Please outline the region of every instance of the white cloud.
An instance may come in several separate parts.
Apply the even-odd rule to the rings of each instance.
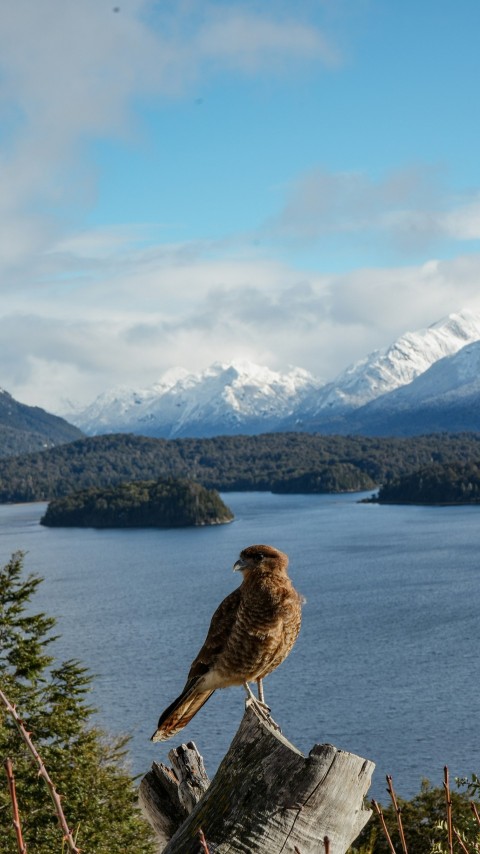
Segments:
[[[478,191],[473,191],[462,199],[447,190],[444,171],[424,165],[397,170],[375,180],[365,173],[329,173],[318,167],[302,175],[287,188],[283,209],[265,225],[264,230],[271,238],[303,243],[314,243],[339,235],[347,236],[352,245],[370,235],[392,245],[400,252],[409,254],[428,251],[439,241],[451,240],[467,241],[480,239],[480,203]]]
[[[461,202],[450,211],[445,214],[442,219],[442,226],[445,234],[461,241],[466,240],[480,240],[480,193],[476,191],[471,199]]]
[[[301,23],[294,17],[285,17],[276,20],[265,15],[256,13],[239,5],[220,9],[211,6],[204,23],[199,29],[194,45],[201,57],[232,66],[248,72],[252,72],[271,67],[285,68],[291,58],[296,59],[301,56],[304,60],[313,59],[320,60],[328,66],[336,66],[342,61],[338,49],[315,27]]]

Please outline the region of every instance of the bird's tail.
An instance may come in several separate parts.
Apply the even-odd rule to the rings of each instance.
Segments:
[[[179,697],[163,712],[159,719],[157,729],[150,739],[154,742],[164,741],[177,734],[180,730],[184,728],[209,698],[214,690],[204,691],[200,691],[199,678],[189,679]]]

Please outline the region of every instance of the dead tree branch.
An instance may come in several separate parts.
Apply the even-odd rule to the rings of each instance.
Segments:
[[[75,841],[67,823],[61,804],[60,797],[31,738],[31,734],[26,729],[14,706],[8,699],[4,693],[0,689],[0,700],[14,721],[18,731],[39,769],[38,773],[44,780],[46,784],[51,798],[53,802],[56,814],[66,842],[70,850],[74,854],[80,854],[80,849],[77,848]]]
[[[13,824],[15,831],[18,850],[19,854],[27,854],[27,850],[23,838],[21,823],[16,792],[15,778],[13,771],[13,766],[10,758],[7,758],[4,763],[7,777],[9,791],[12,804]]]

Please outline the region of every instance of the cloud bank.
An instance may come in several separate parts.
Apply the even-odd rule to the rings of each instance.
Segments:
[[[189,254],[186,247],[162,247],[157,256],[154,250],[132,250],[119,270],[118,257],[90,259],[97,276],[78,285],[75,277],[44,289],[41,301],[37,291],[30,293],[30,310],[26,293],[10,301],[14,309],[0,318],[3,384],[20,399],[56,411],[66,410],[66,399],[88,403],[100,392],[115,385],[143,386],[151,384],[173,365],[196,371],[218,360],[247,359],[279,369],[294,365],[305,367],[321,378],[331,379],[351,362],[380,346],[386,346],[406,330],[421,328],[464,306],[480,312],[480,255],[467,255],[451,261],[433,261],[416,266],[356,270],[346,274],[328,275],[304,271],[257,256],[211,260],[209,245],[203,254],[199,246]],[[29,343],[19,348],[18,341]]]

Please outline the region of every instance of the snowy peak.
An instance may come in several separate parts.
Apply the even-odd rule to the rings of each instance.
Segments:
[[[199,374],[183,372],[163,377],[154,385],[140,391],[124,388],[116,389],[101,395],[84,411],[70,415],[72,421],[90,434],[127,430],[147,435],[168,437],[216,435],[220,433],[259,432],[275,428],[279,421],[289,416],[305,395],[319,387],[321,383],[303,369],[295,368],[284,374],[247,362],[234,362],[230,364],[215,363]]]
[[[297,403],[299,394],[315,386],[315,380],[305,371],[297,368],[284,375],[248,362],[228,364],[215,363],[198,375],[190,375],[181,380],[147,408],[141,419],[143,425],[150,423],[162,424],[163,431],[169,426],[169,436],[192,435],[213,435],[219,432],[239,432],[243,429],[247,432],[271,428],[278,418],[287,416]]]
[[[441,358],[456,353],[467,344],[480,339],[480,317],[467,310],[451,315],[427,328],[414,332],[407,332],[386,349],[373,351],[370,355],[350,366],[331,383],[327,384],[320,392],[315,405],[310,414],[315,415],[328,412],[338,414],[359,407],[395,389],[410,383]]]
[[[120,386],[100,394],[90,405],[83,409],[75,408],[65,413],[65,417],[72,423],[76,425],[83,424],[82,428],[88,435],[93,435],[111,432],[118,432],[135,431],[135,426],[138,419],[138,412],[163,395],[173,386],[189,373],[182,368],[172,368],[162,375],[158,381],[148,388],[136,390],[126,386]]]
[[[390,410],[393,406],[412,407],[428,403],[440,406],[452,397],[461,398],[468,396],[478,396],[480,392],[480,341],[476,341],[467,345],[453,355],[446,356],[439,360],[410,384],[394,392],[385,399],[384,403]],[[378,407],[380,400],[374,404]]]
[[[480,340],[467,345],[454,354],[441,358],[409,384],[401,387],[353,411],[347,418],[349,432],[373,435],[417,435],[422,433],[480,431]]]

